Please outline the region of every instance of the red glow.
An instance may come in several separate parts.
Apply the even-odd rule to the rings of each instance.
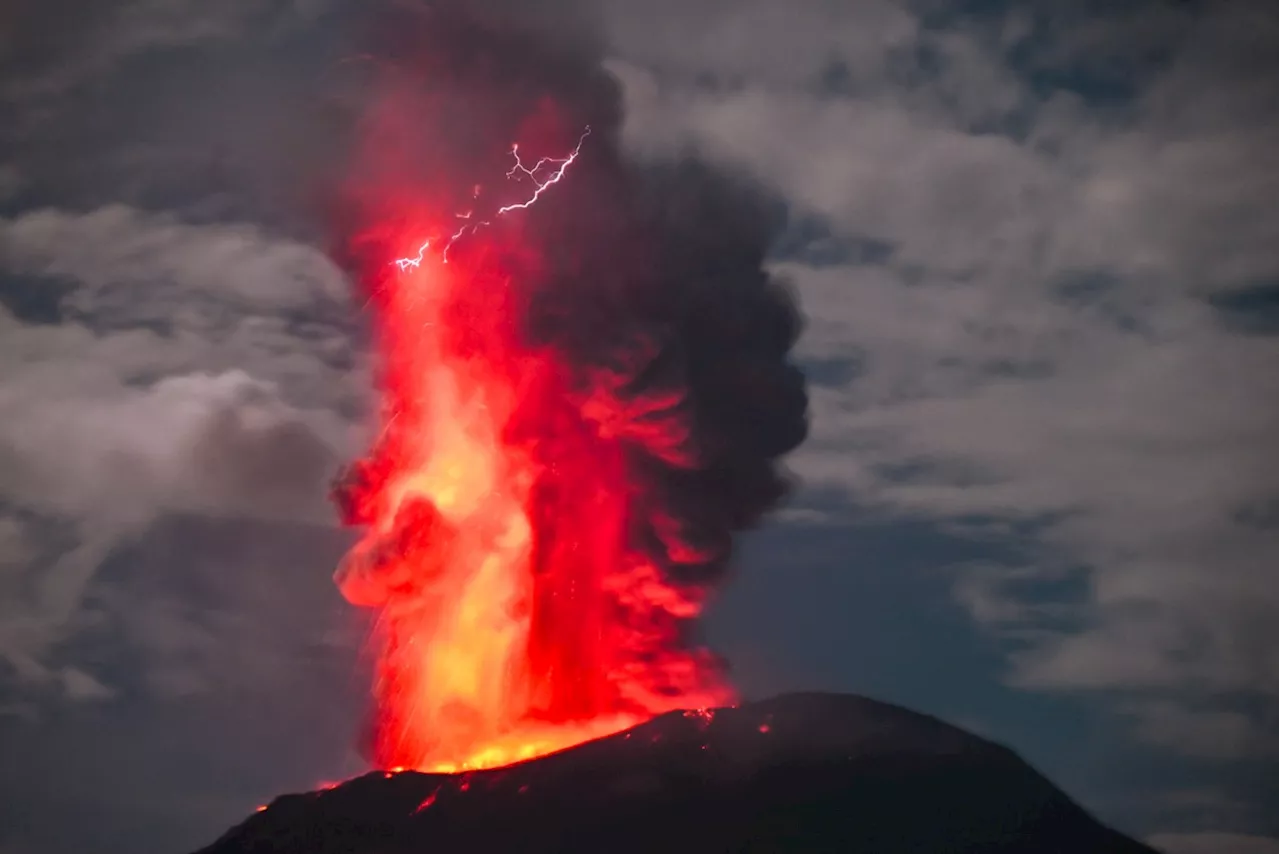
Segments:
[[[387,254],[367,286],[374,295],[383,395],[381,437],[347,489],[348,515],[366,531],[337,574],[342,593],[354,604],[378,608],[377,761],[381,767],[450,772],[507,765],[615,732],[671,709],[723,705],[733,698],[703,651],[684,648],[678,629],[703,606],[697,593],[671,586],[649,556],[631,543],[629,520],[639,487],[629,475],[623,442],[600,426],[610,420],[567,390],[567,367],[553,348],[534,349],[521,342],[521,270],[536,262],[537,249],[480,221],[457,230],[455,212],[425,215],[416,199],[412,217],[397,209],[370,230]],[[499,207],[491,217],[538,216],[534,202],[564,177],[587,137],[584,133],[569,156],[525,165],[518,160],[509,177],[533,183],[526,202]],[[446,251],[467,230],[469,251],[446,255]]]

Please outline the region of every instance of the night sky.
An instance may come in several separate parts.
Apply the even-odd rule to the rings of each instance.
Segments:
[[[1104,821],[1175,854],[1276,851],[1276,315],[1276,9],[1260,2],[1029,3],[852,0],[543,0],[542,31],[600,40],[624,95],[627,151],[640,161],[698,156],[777,197],[788,222],[770,264],[793,283],[808,324],[795,354],[810,382],[811,436],[788,460],[801,486],[764,527],[741,540],[736,575],[708,616],[705,633],[748,698],[803,688],[858,692],[930,713],[1010,746]],[[380,3],[267,0],[17,1],[0,13],[0,854],[186,851],[208,842],[270,797],[362,771],[354,740],[369,702],[366,627],[333,587],[331,573],[350,541],[325,498],[329,478],[368,443],[373,390],[367,314],[327,252],[327,189],[344,166],[363,93],[350,70]]]

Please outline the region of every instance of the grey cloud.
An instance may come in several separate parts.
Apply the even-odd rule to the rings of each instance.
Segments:
[[[27,537],[25,528],[19,520],[11,516],[0,516],[0,565],[6,573],[11,567],[18,567],[33,559],[34,551],[32,545]]]
[[[1166,701],[1135,701],[1124,710],[1136,720],[1138,736],[1149,743],[1175,748],[1182,752],[1207,759],[1223,760],[1258,757],[1276,752],[1276,726],[1273,718],[1269,727],[1252,716],[1239,711],[1188,708],[1183,704]]]
[[[2,163],[0,167],[0,204],[4,203],[17,194],[22,185],[23,181],[20,171],[13,163]]]
[[[248,26],[278,26],[291,19],[311,17],[324,3],[292,0],[262,4],[232,2],[213,5],[165,0],[126,0],[89,6],[72,2],[10,5],[7,11],[7,37],[0,59],[5,78],[0,97],[20,101],[63,94],[68,89],[91,82],[94,77],[110,71],[113,65],[128,57],[145,51],[188,47],[241,35]]]
[[[1218,689],[1274,690],[1275,655],[1270,642],[1275,584],[1267,552],[1275,546],[1266,531],[1240,524],[1233,510],[1265,498],[1271,488],[1258,461],[1267,455],[1275,418],[1267,404],[1271,341],[1231,336],[1215,329],[1205,308],[1195,329],[1159,342],[1097,325],[1093,318],[1050,311],[1040,319],[1041,336],[995,340],[1013,359],[1040,359],[1052,372],[1030,379],[990,377],[991,340],[970,339],[984,325],[981,311],[971,316],[947,293],[906,293],[898,311],[853,278],[843,296],[847,330],[829,329],[814,347],[834,347],[854,330],[870,348],[870,366],[854,390],[816,390],[813,440],[794,462],[810,483],[843,483],[865,500],[880,501],[911,514],[957,518],[985,515],[1049,522],[1039,529],[1044,573],[1078,560],[1094,567],[1092,605],[1071,632],[1048,635],[1039,651],[1019,657],[1017,679],[1024,684],[1088,687],[1175,683]],[[812,330],[819,335],[840,316],[836,295],[822,289],[842,280],[838,269],[799,278],[801,294],[820,321]],[[1024,626],[1022,606],[1004,593],[974,612],[994,625]],[[923,475],[904,481],[895,469],[922,461]],[[948,463],[972,470],[969,476],[948,475]],[[1188,406],[1191,399],[1214,401],[1212,406]],[[945,358],[953,364],[945,371],[931,368]]]
[[[243,375],[169,377],[147,391],[118,391],[116,399],[31,401],[7,413],[3,435],[4,498],[36,512],[72,521],[78,543],[49,563],[29,563],[19,570],[28,578],[25,595],[8,597],[0,623],[0,653],[11,662],[38,662],[54,644],[68,638],[95,570],[114,547],[136,535],[165,513],[180,511],[280,519],[325,519],[324,485],[337,463],[333,450],[319,439],[304,415],[263,394],[264,387]]]
[[[83,669],[116,692],[110,702],[57,703],[45,695],[0,721],[0,798],[10,808],[0,826],[0,844],[26,843],[34,851],[194,850],[280,792],[304,790],[360,772],[362,764],[349,748],[359,725],[368,679],[358,658],[363,628],[332,587],[329,569],[347,543],[345,536],[328,527],[170,516],[109,556],[91,581],[86,610],[108,615],[60,653],[87,663]],[[68,811],[80,820],[66,823]]]
[[[685,81],[716,82],[730,87],[760,84],[786,86],[815,82],[833,61],[844,61],[850,74],[879,81],[887,59],[894,51],[912,47],[921,34],[918,20],[900,4],[878,0],[850,5],[839,0],[820,0],[782,5],[766,0],[716,0],[694,4],[670,0],[640,5],[625,0],[606,0],[602,5],[611,45],[617,54]]]
[[[840,234],[888,241],[900,263],[924,265],[939,272],[970,273],[976,269],[1021,272],[1029,263],[1028,219],[1044,213],[1047,193],[1063,180],[1039,155],[1004,137],[971,135],[897,103],[826,97],[802,92],[749,90],[725,95],[679,95],[646,103],[643,95],[631,95],[630,126],[634,146],[661,151],[689,139],[708,155],[727,160],[783,193],[803,210],[829,217]]]
[[[257,693],[275,703],[294,679],[330,667],[329,656],[345,660],[356,646],[364,623],[347,609],[330,582],[331,568],[351,537],[327,526],[258,520],[187,516],[168,516],[108,557],[95,575],[86,596],[88,610],[100,609],[114,616],[110,623],[90,628],[81,644],[101,644],[129,657],[130,668],[108,660],[102,665],[125,681],[130,694],[169,699],[213,693],[248,698]]]
[[[60,674],[66,696],[76,700],[99,700],[108,699],[114,696],[114,692],[109,688],[90,675],[75,667],[65,667]]]
[[[1274,339],[1238,337],[1205,297],[1274,278],[1274,82],[1270,42],[1261,41],[1275,18],[1244,3],[1204,11],[1156,9],[1085,17],[1048,4],[978,23],[961,21],[939,6],[880,14],[876,5],[834,24],[823,4],[800,4],[784,23],[752,3],[703,9],[709,20],[683,30],[678,16],[619,40],[614,68],[627,93],[629,142],[640,157],[692,149],[724,161],[786,195],[800,213],[822,217],[836,241],[874,241],[885,249],[875,261],[829,264],[779,263],[798,288],[810,324],[800,351],[814,362],[856,364],[847,381],[814,388],[812,436],[792,462],[810,486],[843,488],[863,506],[950,522],[995,518],[1032,525],[1027,565],[965,569],[955,590],[974,617],[1011,641],[1010,680],[1026,688],[1174,693],[1178,698],[1140,707],[1186,737],[1157,738],[1164,747],[1200,753],[1243,719],[1207,698],[1276,689],[1274,532],[1241,523],[1241,508],[1274,503]],[[720,30],[738,35],[706,50],[688,49],[688,41]],[[1254,719],[1232,742],[1236,753],[1259,749]],[[833,62],[845,64],[842,80],[824,79]],[[813,50],[782,52],[792,40]],[[1078,595],[1060,600],[1067,579]],[[902,68],[926,57],[934,67]]]
[[[256,221],[311,238],[323,232],[328,182],[342,157],[351,120],[351,97],[361,87],[346,43],[348,31],[357,31],[360,17],[329,2],[230,2],[214,4],[123,0],[70,10],[66,4],[15,4],[14,49],[0,57],[0,146],[5,152],[5,168],[18,177],[0,197],[0,213],[50,206],[83,210],[123,204],[150,210],[170,210],[197,221]]]
[[[825,215],[846,236],[873,237],[893,242],[900,261],[1026,286],[1055,272],[1098,269],[1159,279],[1152,287],[1223,288],[1269,274],[1276,215],[1268,190],[1276,175],[1268,153],[1275,129],[1270,58],[1257,8],[1237,2],[1203,19],[1166,11],[1061,22],[1050,31],[1064,64],[1077,74],[1102,58],[1089,39],[1152,40],[1175,58],[1162,64],[1147,60],[1146,87],[1122,107],[1093,108],[1075,92],[1060,88],[1034,103],[1007,49],[980,27],[935,30],[895,6],[893,15],[844,16],[837,25],[823,4],[802,4],[782,22],[772,21],[764,3],[703,10],[713,21],[690,27],[677,15],[619,41],[623,62],[616,65],[628,91],[630,141],[641,153],[691,146],[736,164],[807,209]],[[837,94],[814,86],[813,71],[834,60],[867,64],[862,75],[876,85]],[[1021,132],[976,131],[974,99],[988,99],[991,113],[1026,112]],[[683,50],[685,43],[721,26],[737,34],[714,50]],[[893,51],[914,65],[927,50],[935,67],[902,80]],[[726,88],[698,84],[700,76],[724,70],[743,76],[741,84]],[[695,65],[673,80],[663,74],[682,63]],[[840,41],[849,28],[858,28],[858,41]],[[782,52],[791,39],[811,48]],[[631,43],[648,35],[659,47]]]
[[[344,304],[347,291],[344,279],[326,258],[310,246],[273,238],[259,227],[249,224],[192,226],[164,214],[148,214],[120,204],[81,214],[49,209],[29,212],[0,223],[0,252],[8,269],[19,272],[74,279],[85,290],[75,305],[85,314],[105,315],[106,320],[121,310],[129,311],[128,320],[167,319],[175,306],[170,293],[185,299],[212,297],[241,314],[306,310]],[[136,297],[143,288],[169,312],[157,311],[154,318],[146,316],[149,306],[112,305]]]
[[[114,206],[82,214],[56,210],[37,211],[0,222],[0,261],[6,269],[61,288],[61,324],[28,324],[0,311],[5,369],[0,376],[0,500],[74,525],[72,540],[57,559],[11,570],[20,583],[0,626],[4,658],[42,684],[52,678],[41,661],[54,644],[66,640],[96,568],[113,549],[170,511],[322,522],[329,518],[324,489],[339,460],[358,438],[366,375],[353,339],[344,277],[316,250],[247,225],[191,225],[171,217]]]
[[[0,685],[39,706],[54,696],[124,702],[137,693],[86,638],[116,644],[122,633],[145,660],[148,685],[170,699],[209,685],[208,646],[228,645],[227,629],[204,635],[206,619],[103,582],[100,571],[172,513],[326,523],[325,486],[337,463],[357,442],[369,382],[345,279],[320,251],[285,235],[316,231],[299,198],[343,141],[332,130],[343,92],[316,89],[314,82],[333,57],[326,41],[302,50],[295,34],[326,9],[315,3],[219,4],[216,9],[169,3],[124,2],[74,10],[59,5],[17,8],[14,48],[2,57],[6,83],[0,95],[0,141],[7,153],[0,225],[0,287],[11,310],[0,310],[0,505],[7,509],[0,615]],[[177,555],[161,571],[180,577],[191,556]],[[158,626],[150,643],[130,636],[128,626]],[[245,669],[276,659],[244,655]]]

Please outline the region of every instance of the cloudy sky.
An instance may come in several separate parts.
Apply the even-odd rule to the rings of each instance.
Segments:
[[[697,154],[786,200],[790,220],[772,261],[794,284],[809,322],[797,354],[811,382],[812,436],[790,460],[804,486],[768,526],[745,540],[739,574],[710,617],[709,634],[749,696],[807,687],[865,693],[938,715],[1013,747],[1104,820],[1177,853],[1276,850],[1276,352],[1276,11],[1252,2],[1027,3],[860,0],[601,0],[595,6],[626,101],[626,142],[637,159]],[[329,581],[348,536],[333,527],[323,493],[336,465],[363,447],[371,392],[365,321],[342,274],[325,258],[319,186],[341,164],[355,92],[342,82],[355,6],[337,0],[17,2],[0,7],[0,756],[0,853],[181,850],[206,842],[269,796],[359,771],[350,746],[368,691],[360,627]]]

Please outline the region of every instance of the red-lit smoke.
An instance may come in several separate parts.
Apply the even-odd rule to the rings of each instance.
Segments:
[[[334,489],[344,520],[364,533],[337,573],[338,584],[351,603],[378,610],[375,759],[382,766],[445,770],[500,765],[563,748],[671,709],[724,704],[734,697],[721,666],[691,633],[707,595],[725,573],[733,531],[752,525],[786,490],[774,460],[804,438],[805,396],[799,374],[785,359],[799,327],[790,297],[760,269],[774,223],[767,208],[747,190],[692,163],[637,167],[619,157],[617,92],[590,52],[501,16],[485,17],[452,2],[396,23],[402,42],[379,68],[352,175],[344,248],[373,308],[382,393],[381,434],[366,458],[350,467]]]

